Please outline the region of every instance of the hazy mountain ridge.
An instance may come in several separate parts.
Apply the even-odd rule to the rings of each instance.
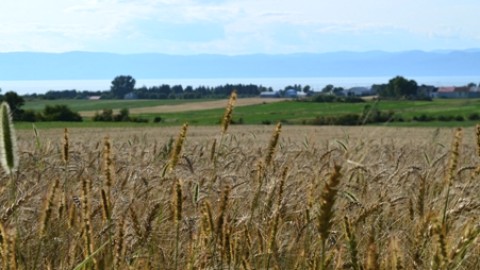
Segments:
[[[461,51],[438,51],[432,52],[416,51],[394,52],[373,51],[365,52],[337,52],[316,54],[306,53],[275,55],[260,54],[232,56],[204,54],[183,56],[148,53],[144,54],[120,54],[89,52],[47,53],[24,52],[6,53],[0,53],[0,80],[61,80],[110,79],[117,75],[126,74],[145,79],[152,78],[216,78],[267,77],[314,77],[393,76],[397,75],[412,76],[471,76],[480,75],[480,48]]]

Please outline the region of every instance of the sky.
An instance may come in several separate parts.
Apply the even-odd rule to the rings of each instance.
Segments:
[[[185,55],[198,54],[224,54],[228,55],[257,54],[319,53],[337,51],[362,51],[379,50],[388,51],[421,50],[427,51],[442,50],[460,50],[480,47],[480,1],[472,0],[294,0],[101,0],[0,0],[0,52],[15,52],[24,51],[47,52],[88,51],[128,54],[135,53],[160,53]]]

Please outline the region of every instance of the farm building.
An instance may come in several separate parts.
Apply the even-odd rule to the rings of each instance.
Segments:
[[[90,96],[89,95],[88,100],[100,100],[101,98],[101,96]]]
[[[471,91],[476,89],[468,87],[440,87],[435,95],[435,97],[440,98],[480,98],[480,92],[476,91]]]
[[[359,96],[363,96],[370,95],[371,93],[371,89],[366,87],[352,87],[347,90],[343,91],[348,95]]]
[[[287,91],[286,89],[284,96],[287,98],[297,98],[298,96],[298,92],[294,89],[288,89]]]
[[[131,92],[127,94],[125,94],[124,99],[131,100],[138,99],[138,97],[135,93]]]
[[[273,92],[262,92],[260,95],[261,98],[279,98],[281,97],[279,92],[277,91]]]

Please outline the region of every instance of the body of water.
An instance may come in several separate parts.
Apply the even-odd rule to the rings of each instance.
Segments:
[[[250,84],[261,85],[267,87],[271,87],[275,90],[282,89],[289,85],[299,84],[303,86],[307,85],[311,86],[313,90],[319,91],[328,84],[340,87],[348,88],[353,87],[369,87],[373,84],[380,84],[387,83],[393,77],[308,77],[304,78],[297,77],[293,78],[237,78],[187,79],[183,78],[173,79],[137,79],[136,87],[147,86],[145,87],[158,86],[163,84],[189,86],[195,87],[202,86],[216,86],[228,84]],[[50,90],[76,90],[80,91],[85,90],[93,91],[98,90],[110,90],[111,80],[25,80],[23,81],[0,81],[0,87],[3,93],[9,91],[14,91],[20,94],[45,93]],[[438,86],[463,86],[469,83],[480,83],[480,76],[456,76],[424,77],[420,76],[418,77],[407,77],[405,78],[415,80],[419,85],[424,84]]]

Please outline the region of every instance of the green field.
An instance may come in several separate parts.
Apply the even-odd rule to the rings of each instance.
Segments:
[[[250,124],[260,124],[282,122],[292,124],[305,124],[317,117],[328,116],[335,116],[347,114],[361,114],[367,105],[383,112],[393,111],[396,117],[404,118],[405,122],[388,123],[387,125],[400,126],[471,126],[477,123],[476,121],[468,121],[468,116],[474,113],[480,113],[480,99],[441,99],[432,101],[370,101],[363,103],[322,103],[287,101],[236,107],[233,114],[233,121],[237,123]],[[130,123],[96,123],[85,117],[84,123],[36,123],[40,127],[80,126],[85,127],[137,127],[141,126],[178,125],[187,122],[194,125],[214,125],[219,123],[223,115],[224,108],[209,109],[207,105],[203,110],[162,113],[156,112],[139,114],[131,113],[132,116],[137,116],[151,120],[156,117],[161,117],[163,122],[146,124]],[[75,111],[81,112],[86,111],[100,111],[104,109],[112,109],[127,108],[131,109],[167,105],[185,104],[206,100],[131,100],[127,101],[115,100],[90,101],[85,100],[58,100],[54,101],[37,101],[27,102],[23,108],[28,109],[41,110],[45,105],[66,104]],[[462,116],[465,121],[441,121],[421,122],[411,121],[413,117],[422,115],[438,118],[438,116]],[[30,126],[30,124],[20,124],[19,127]]]
[[[74,111],[78,112],[85,111],[100,111],[104,109],[140,108],[157,106],[164,105],[173,105],[189,103],[193,102],[206,101],[204,98],[200,100],[34,100],[26,102],[23,108],[26,110],[30,110],[39,111],[43,110],[46,105],[50,105],[50,106],[59,104],[66,105]]]
[[[237,122],[241,118],[245,124],[261,124],[268,121],[274,123],[279,121],[288,122],[294,124],[300,124],[305,120],[311,120],[319,116],[332,116],[352,113],[357,114],[362,113],[366,105],[369,105],[385,112],[390,111],[394,111],[396,115],[400,116],[407,120],[420,115],[424,114],[428,116],[437,117],[441,115],[448,116],[463,116],[466,120],[469,115],[476,112],[480,112],[480,100],[476,99],[474,100],[437,100],[432,102],[422,101],[389,101],[358,103],[318,103],[287,101],[283,102],[239,107],[235,108],[233,119]],[[156,114],[147,114],[142,116],[150,118],[157,116],[161,116],[166,122],[181,123],[186,122],[209,125],[218,123],[223,114],[224,109],[201,110],[203,111]],[[442,125],[449,126],[455,122],[444,122],[433,121],[426,123],[421,123],[409,122],[396,124],[411,126],[424,125],[435,126]],[[462,121],[464,125],[471,125],[471,121]]]

